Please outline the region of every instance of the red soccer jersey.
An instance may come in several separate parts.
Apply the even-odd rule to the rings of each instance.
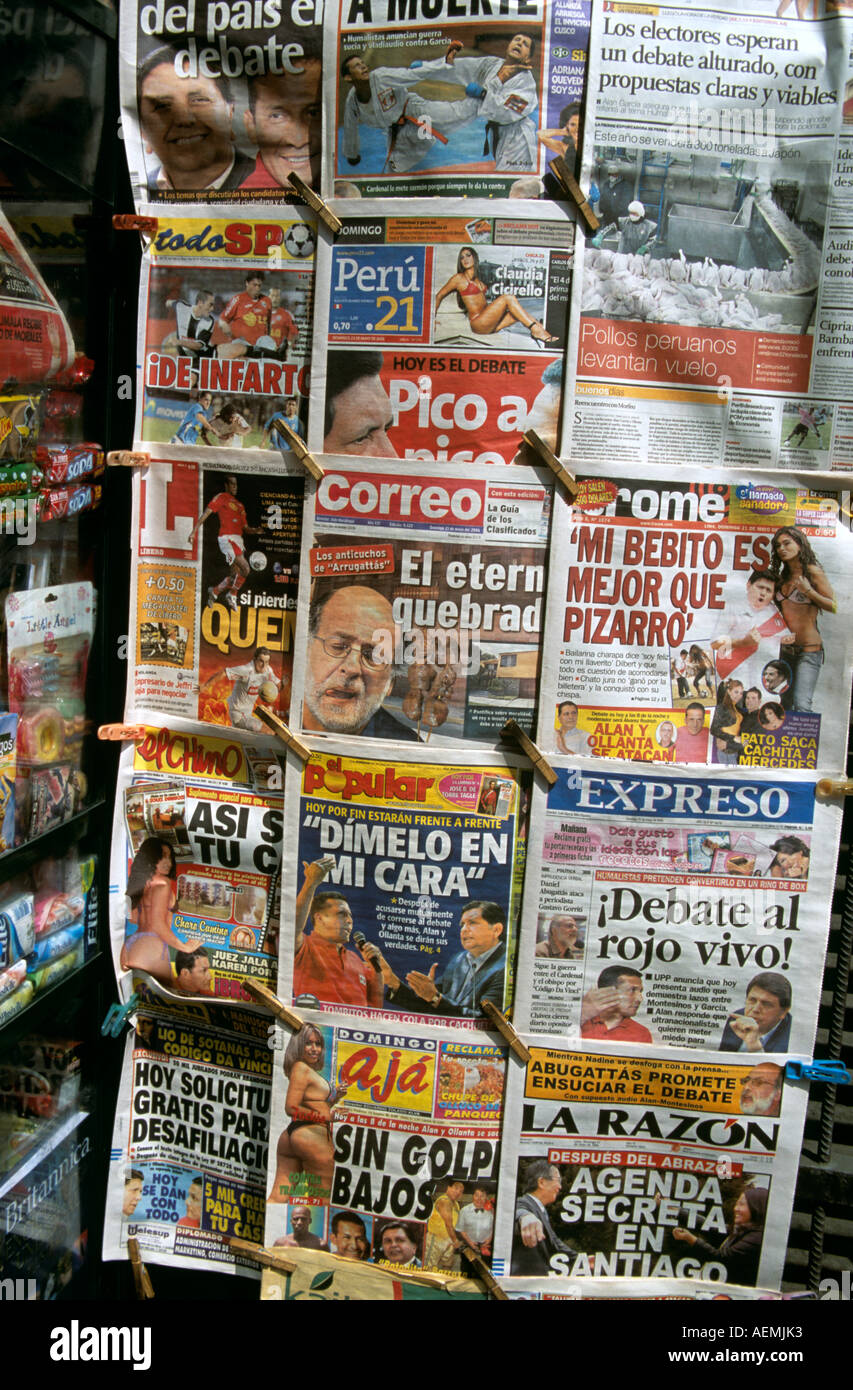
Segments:
[[[264,294],[255,300],[246,292],[241,292],[232,298],[220,318],[231,325],[233,335],[253,345],[259,337],[268,335],[271,309],[271,302]]]
[[[208,510],[218,516],[221,536],[241,536],[248,523],[246,512],[243,504],[239,501],[229,492],[221,492],[215,496],[208,505]]]
[[[269,334],[273,339],[278,347],[283,341],[294,342],[298,336],[298,328],[293,318],[287,309],[281,307],[271,310],[269,326]]]

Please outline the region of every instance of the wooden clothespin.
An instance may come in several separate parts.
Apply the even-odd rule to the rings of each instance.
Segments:
[[[557,781],[557,774],[546,758],[514,719],[507,719],[501,730],[501,736],[511,738],[519,744],[536,769],[540,771],[549,786],[554,786]]]
[[[550,448],[533,429],[529,429],[523,436],[524,441],[542,460],[554,474],[573,500],[577,494],[578,488],[575,478],[570,474]]]
[[[288,176],[289,183],[303,201],[307,203],[335,236],[342,230],[342,222],[332,211],[328,206],[295,172],[291,172]]]
[[[293,1258],[286,1255],[234,1236],[228,1236],[227,1243],[233,1251],[244,1255],[255,1263],[287,1273],[294,1273],[298,1268],[298,1263]]]
[[[563,156],[558,155],[552,161],[550,166],[560,183],[567,192],[577,208],[586,225],[588,231],[595,234],[599,229],[600,223],[578,183],[566,164]]]
[[[112,723],[99,726],[97,732],[97,737],[101,740],[140,743],[146,738],[146,730],[145,725]]]
[[[461,1248],[461,1254],[463,1259],[471,1268],[476,1277],[485,1285],[491,1297],[497,1300],[510,1301],[508,1295],[500,1286],[481,1256],[463,1244]]]
[[[287,440],[293,453],[297,456],[311,475],[318,481],[324,477],[324,470],[311,453],[297,433],[282,419],[277,422],[276,428]]]
[[[259,981],[250,976],[241,980],[242,985],[255,1001],[264,1007],[294,1032],[299,1032],[304,1025],[303,1019],[283,1004],[274,993]]]
[[[853,779],[845,778],[835,778],[823,777],[816,783],[816,791],[823,797],[841,796],[853,795]]]
[[[481,1003],[482,1010],[493,1025],[506,1041],[513,1052],[520,1060],[526,1064],[530,1061],[531,1055],[516,1030],[506,1017],[491,1000],[483,999]]]
[[[107,466],[142,467],[146,467],[150,462],[149,456],[143,453],[123,450],[107,452],[106,460]]]
[[[113,228],[118,231],[135,230],[145,235],[154,236],[158,232],[159,219],[155,217],[145,217],[134,214],[114,214],[112,220]]]
[[[128,1254],[130,1258],[137,1298],[143,1300],[153,1299],[155,1296],[152,1284],[145,1265],[142,1260],[137,1239],[133,1237],[128,1237],[127,1244]]]
[[[269,710],[256,706],[254,710],[255,715],[265,724],[270,731],[295,753],[298,758],[305,764],[310,759],[311,751],[292,732],[283,720]]]

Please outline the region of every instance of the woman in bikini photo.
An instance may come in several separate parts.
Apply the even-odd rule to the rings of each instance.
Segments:
[[[176,936],[171,927],[172,912],[176,901],[176,867],[173,851],[168,843],[151,836],[143,841],[131,864],[126,891],[130,906],[126,918],[137,930],[127,937],[121,951],[120,964],[123,970],[138,969],[146,971],[162,983],[171,984],[173,979],[169,947],[185,952],[192,952],[203,944],[203,938],[195,938],[185,941]]]
[[[268,1201],[273,1202],[288,1202],[296,1197],[328,1200],[330,1196],[334,1164],[334,1148],[332,1136],[332,1110],[346,1090],[346,1086],[331,1087],[321,1073],[325,1051],[323,1035],[315,1025],[306,1024],[291,1038],[285,1053],[283,1069],[289,1084],[284,1108],[291,1121],[278,1140],[276,1173]]]
[[[794,639],[794,644],[785,645],[785,656],[793,668],[792,709],[810,713],[815,688],[825,656],[823,641],[817,622],[820,613],[837,613],[837,603],[831,586],[805,534],[798,527],[786,526],[776,530],[772,542],[772,557],[769,570],[775,582],[775,600]]]
[[[435,304],[436,310],[447,296],[455,292],[459,307],[467,316],[470,328],[475,334],[490,334],[512,326],[516,322],[527,328],[534,342],[547,346],[559,346],[561,339],[549,333],[541,322],[532,318],[514,295],[504,293],[487,302],[487,286],[479,275],[479,256],[472,247],[461,247],[457,260],[457,271],[436,294]]]

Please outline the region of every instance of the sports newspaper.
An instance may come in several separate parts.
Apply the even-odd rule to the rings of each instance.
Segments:
[[[685,458],[719,468],[851,470],[850,344],[851,160],[850,126],[842,125],[851,37],[851,15],[835,5],[819,20],[792,7],[729,0],[712,8],[696,0],[619,10],[596,6],[592,21],[581,184],[598,210],[600,230],[579,256],[569,358],[578,375],[575,390],[567,394],[564,448],[577,462],[619,464],[624,460],[679,466]]]
[[[164,718],[183,727],[218,726],[261,734],[268,732],[255,712],[258,707],[287,718],[290,701],[305,472],[292,458],[253,452],[249,457],[218,448],[191,452],[161,448],[144,469],[134,471],[133,485],[130,667],[126,711],[129,718]]]
[[[458,466],[515,461],[526,429],[534,428],[553,449],[557,444],[575,228],[563,208],[524,201],[464,203],[462,215],[436,212],[433,199],[400,204],[406,215],[390,216],[387,202],[350,200],[336,204],[344,226],[333,242],[324,234],[317,252],[317,301],[312,359],[312,386],[315,396],[308,441],[321,451]]]
[[[758,479],[746,472],[727,474],[722,482],[684,465],[676,479],[665,471],[622,464],[616,473],[585,469],[573,506],[556,497],[545,636],[539,734],[541,748],[595,757],[755,768],[838,769],[844,766],[847,738],[846,698],[851,678],[850,570],[851,558],[848,494],[814,489],[808,475]]]
[[[273,749],[253,746],[237,738],[210,738],[165,727],[146,727],[142,741],[123,747],[114,817],[111,871],[110,926],[114,962],[121,995],[128,999],[136,977],[164,991],[166,1000],[193,997],[249,1003],[242,981],[250,975],[274,988],[276,979],[283,814],[283,769]]]
[[[189,206],[219,202],[251,205],[292,201],[291,171],[310,186],[319,187],[322,134],[322,5],[308,0],[189,0],[181,5],[158,0],[130,0],[120,8],[119,67],[123,138],[136,208],[147,202]]]
[[[503,1136],[493,1272],[515,1276],[579,1281],[629,1276],[636,1280],[685,1279],[777,1288],[782,1274],[808,1087],[784,1078],[784,1054],[772,1061],[686,1053],[680,1049],[628,1051],[613,1044],[603,1053],[590,1043],[569,1051],[558,1037],[528,1039],[532,1059],[526,1066],[510,1057]]]
[[[162,213],[153,204],[142,212],[156,218],[156,229],[147,240],[139,298],[139,350],[143,366],[137,394],[136,437],[150,446],[171,445],[203,452],[209,447],[282,449],[290,447],[277,425],[282,419],[304,439],[307,427],[316,222],[309,210],[286,208],[285,215],[247,216],[241,207],[199,207],[191,215]]]
[[[520,940],[514,1021],[524,1032],[738,1052],[759,1060],[766,1051],[812,1055],[840,829],[840,807],[815,798],[815,778],[807,774],[667,768],[666,773],[634,763],[561,757],[552,758],[558,779],[554,788],[533,788],[524,910]],[[634,989],[618,1001],[606,991]]]
[[[471,197],[526,197],[555,196],[545,176],[555,150],[566,150],[574,164],[579,105],[583,89],[590,7],[588,0],[549,4],[538,0],[497,7],[467,0],[333,0],[326,6],[324,83],[326,112],[323,181],[324,195],[392,198],[418,196]]]
[[[267,1247],[322,1250],[405,1274],[420,1269],[461,1277],[465,1271],[459,1247],[465,1242],[488,1262],[491,1256],[501,1113],[507,1054],[492,1039],[475,1032],[460,1038],[448,1030],[419,1032],[401,1025],[351,1024],[325,1014],[308,1014],[299,1033],[276,1029],[265,1233]]]
[[[300,570],[304,596],[296,628],[293,711],[302,707],[302,726],[311,732],[345,733],[361,748],[373,737],[446,745],[494,743],[509,716],[532,734],[540,666],[540,649],[552,491],[541,470],[468,465],[449,473],[443,465],[419,464],[417,479],[404,480],[389,461],[325,457],[325,476],[307,499]],[[336,656],[327,650],[353,622],[376,653],[376,673],[359,671],[351,649]],[[357,696],[367,680],[382,706],[366,723]]]
[[[462,760],[443,750],[389,744],[379,756],[353,756],[346,740],[329,740],[302,769],[288,768],[286,836],[296,869],[283,880],[279,976],[279,996],[302,1006],[383,1025],[402,1023],[452,1024],[463,1032],[483,1023],[482,1000],[508,1007],[524,851],[522,805],[527,778],[499,754],[468,751]]]

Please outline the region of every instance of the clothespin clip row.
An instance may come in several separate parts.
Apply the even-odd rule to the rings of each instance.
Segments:
[[[797,1061],[788,1061],[785,1068],[785,1077],[793,1080],[804,1079],[811,1081],[818,1081],[830,1084],[849,1084],[852,1076],[841,1059],[814,1059],[809,1064]]]
[[[507,719],[501,730],[501,736],[511,738],[520,745],[525,754],[545,779],[549,786],[554,786],[557,781],[557,774],[546,758],[514,719]]]
[[[137,1238],[128,1236],[127,1244],[128,1254],[130,1258],[137,1298],[141,1300],[152,1300],[155,1296],[151,1280],[141,1256]]]
[[[823,797],[842,796],[853,794],[853,779],[841,777],[837,778],[824,777],[818,780],[815,790]]]
[[[594,233],[599,230],[600,223],[585,195],[566,164],[563,156],[558,155],[551,162],[551,169],[576,206],[589,232]]]
[[[577,495],[578,489],[576,481],[549,447],[534,430],[530,429],[523,436],[524,441],[550,469],[572,499]]]
[[[302,1018],[284,1005],[275,994],[259,981],[250,976],[242,980],[241,984],[254,1000],[265,1008],[289,1027],[292,1031],[297,1032],[305,1025]]]
[[[281,419],[276,424],[277,430],[286,438],[292,451],[300,460],[308,472],[318,481],[324,477],[324,470],[308,449],[298,434],[289,426],[285,420]]]
[[[107,466],[142,467],[148,466],[150,459],[148,455],[143,453],[124,450],[109,451],[106,456]]]
[[[471,1267],[472,1272],[486,1287],[492,1298],[503,1301],[510,1301],[508,1295],[500,1286],[481,1256],[463,1244],[460,1252],[464,1261]]]
[[[159,225],[159,219],[155,217],[146,217],[135,214],[124,213],[126,214],[114,214],[112,220],[113,228],[118,231],[136,230],[145,235],[152,236],[156,235]]]
[[[141,1001],[139,996],[135,991],[125,1004],[113,1003],[108,1010],[100,1030],[102,1036],[119,1037],[130,1020],[130,1016],[135,1012]]]
[[[342,230],[342,222],[332,211],[328,206],[295,172],[291,172],[288,176],[289,183],[303,201],[307,203],[335,236]]]
[[[256,706],[254,712],[257,716],[277,738],[290,748],[303,763],[307,763],[311,756],[311,750],[294,735],[285,722],[272,712]]]
[[[112,723],[99,726],[97,732],[98,739],[113,742],[117,741],[126,742],[140,743],[146,738],[146,730],[144,725],[132,724]]]
[[[525,1064],[529,1063],[531,1055],[520,1036],[504,1014],[497,1007],[493,1002],[484,998],[481,1002],[481,1007],[486,1016],[509,1045],[514,1054]]]

